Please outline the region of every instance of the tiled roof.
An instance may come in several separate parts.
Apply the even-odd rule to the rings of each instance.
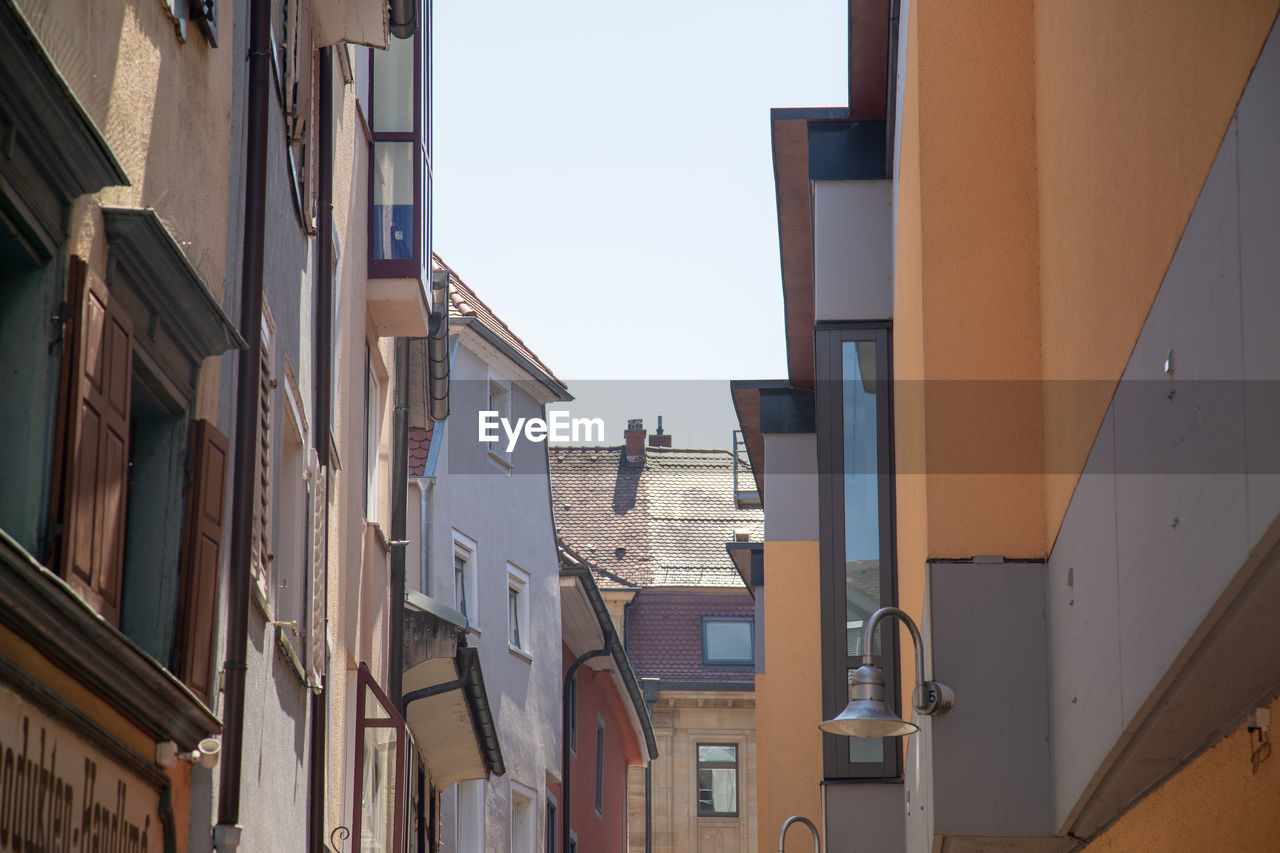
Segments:
[[[738,509],[734,501],[732,456],[726,451],[647,448],[644,463],[626,464],[622,447],[586,447],[548,446],[554,515],[558,534],[573,551],[625,583],[641,587],[686,587],[743,588],[743,583],[724,547],[740,529],[748,532],[752,540],[763,541],[763,511],[759,508]]]
[[[654,677],[669,681],[709,681],[754,682],[754,673],[751,667],[707,667],[703,665],[702,616],[752,617],[754,613],[754,602],[746,592],[730,595],[695,592],[673,593],[645,590],[637,596],[627,615],[627,648],[637,674],[642,677]]]
[[[409,476],[420,476],[424,474],[432,437],[434,432],[435,423],[429,420],[426,428],[414,427],[409,428],[408,456],[409,460],[408,470]]]
[[[433,253],[432,260],[433,269],[445,270],[449,277],[450,318],[472,318],[480,323],[562,388],[566,385],[551,370],[493,311],[439,256]]]

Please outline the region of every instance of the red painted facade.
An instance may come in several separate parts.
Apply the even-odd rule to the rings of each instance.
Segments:
[[[629,699],[618,687],[609,670],[597,671],[584,664],[577,669],[577,729],[576,750],[571,751],[570,798],[570,827],[576,835],[578,853],[612,853],[626,850],[626,784],[628,766],[643,764],[642,745],[626,709]],[[596,745],[598,724],[604,720],[604,745],[602,809],[596,810]],[[562,673],[566,673],[574,658],[568,647],[564,647]],[[556,846],[557,853],[567,853]]]

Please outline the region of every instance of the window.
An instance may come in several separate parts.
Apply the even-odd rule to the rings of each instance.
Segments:
[[[454,529],[453,534],[453,587],[455,594],[455,606],[467,619],[469,626],[474,628],[478,626],[477,576],[477,546],[475,541]]]
[[[731,817],[737,815],[737,746],[733,744],[697,744],[697,792],[698,799],[697,812],[699,817]]]
[[[511,387],[509,382],[498,378],[490,374],[488,382],[488,390],[487,411],[496,412],[499,419],[511,420]],[[501,439],[497,442],[490,444],[490,456],[508,468],[510,464],[511,453],[507,451],[507,444],[505,439]]]
[[[819,470],[841,475],[821,478],[820,544],[824,595],[823,631],[824,715],[829,719],[848,703],[851,674],[861,664],[863,624],[878,607],[895,604],[896,573],[893,538],[893,475],[889,348],[889,331],[883,327],[821,328],[818,334],[816,413],[819,433]],[[824,774],[829,778],[894,778],[901,774],[900,739],[838,738],[827,734],[824,738]],[[890,704],[898,706],[898,631],[880,629],[871,652],[884,670]]]
[[[366,478],[364,492],[364,507],[365,519],[372,523],[377,521],[379,475],[380,398],[379,380],[374,371],[370,347],[366,341],[365,419],[364,453]]]
[[[753,620],[749,617],[708,617],[702,619],[703,655],[703,663],[712,666],[750,667],[754,662],[754,629]]]
[[[603,719],[598,716],[595,747],[595,808],[598,815],[602,814],[603,808],[605,741],[605,724]]]
[[[513,781],[511,785],[511,842],[509,850],[513,853],[534,853],[536,846],[536,820],[534,806],[536,799],[536,792]]]
[[[404,721],[384,693],[375,682],[367,666],[361,662],[357,675],[356,744],[354,751],[354,809],[352,829],[352,849],[364,853],[403,849],[404,809],[406,786],[406,733]]]
[[[276,515],[276,542],[272,561],[272,614],[280,629],[280,635],[293,652],[295,662],[301,670],[306,652],[303,641],[307,630],[307,581],[311,568],[310,556],[312,517],[308,484],[312,477],[306,447],[306,418],[302,406],[302,397],[291,367],[285,359],[282,401],[283,422],[278,490],[279,504]]]
[[[526,656],[530,655],[531,646],[529,634],[529,575],[517,566],[508,562],[508,643],[511,650],[519,652]]]
[[[457,809],[458,813],[456,829],[457,849],[460,853],[485,853],[484,840],[485,780],[472,780],[457,783]]]
[[[545,853],[555,853],[557,846],[557,805],[548,792],[546,807],[545,844]]]
[[[274,0],[271,37],[275,49],[277,92],[283,110],[287,159],[295,212],[304,231],[309,234],[315,234],[316,180],[312,121],[317,69],[313,59],[311,5],[297,0]]]
[[[370,129],[372,136],[370,175],[369,278],[415,278],[425,282],[430,272],[430,131],[429,34],[420,28],[408,39],[392,38],[386,50],[370,50]],[[420,23],[428,16],[418,15]]]

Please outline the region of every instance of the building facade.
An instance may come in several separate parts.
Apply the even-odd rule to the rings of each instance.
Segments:
[[[660,434],[647,438],[642,423],[632,421],[620,447],[549,447],[557,529],[567,547],[597,568],[597,578],[639,677],[644,680],[659,757],[630,771],[627,818],[631,850],[752,850],[756,844],[755,633],[753,597],[725,547],[736,539],[761,539],[761,510],[738,505],[733,484],[734,459],[728,452],[672,449]]]
[[[765,671],[758,679],[763,850],[793,813],[819,820],[828,850],[1268,850],[1277,829],[1274,815],[1254,805],[1274,798],[1280,778],[1268,761],[1269,711],[1276,697],[1275,636],[1259,615],[1270,607],[1277,513],[1270,457],[1276,357],[1265,327],[1277,318],[1274,232],[1280,220],[1280,176],[1271,153],[1280,145],[1276,3],[1148,8],[1076,4],[895,3],[851,2],[849,107],[774,111],[772,124],[789,376],[781,382],[735,382],[733,393],[766,504],[763,558]],[[909,632],[882,628],[869,650],[900,710],[921,729],[908,737],[864,741],[819,732],[848,702],[849,673],[862,661],[863,624],[879,606],[899,606],[921,626],[925,669],[955,690],[955,708],[936,717],[912,712],[917,670]],[[810,849],[798,830],[786,850]]]
[[[445,849],[480,853],[487,850],[544,851],[550,804],[554,805],[561,774],[561,650],[559,566],[549,500],[546,455],[543,444],[521,440],[510,448],[500,426],[494,428],[501,441],[479,442],[478,425],[483,412],[496,412],[512,424],[521,418],[544,418],[546,404],[571,399],[564,385],[456,273],[436,258],[437,273],[449,283],[449,420],[432,428],[413,424],[413,530],[408,538],[407,585],[414,595],[447,607],[466,628],[465,643],[475,651],[482,669],[506,772],[501,776],[464,777],[440,789],[440,839]],[[425,382],[414,382],[415,392],[428,387]],[[410,705],[411,727],[417,713]]]

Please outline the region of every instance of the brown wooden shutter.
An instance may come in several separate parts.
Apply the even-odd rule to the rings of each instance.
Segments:
[[[254,581],[265,605],[271,603],[271,566],[272,554],[270,537],[272,457],[271,449],[272,399],[276,383],[272,375],[272,361],[274,324],[264,304],[262,326],[261,361],[259,403],[260,422],[258,426],[259,451],[255,487],[255,507],[251,565]]]
[[[72,275],[84,281],[74,322],[73,363],[66,436],[64,534],[61,550],[61,572],[69,584],[109,623],[119,624],[129,461],[129,424],[132,369],[132,325],[124,311],[112,300],[107,284],[77,258],[72,258]]]
[[[308,593],[309,599],[309,610],[307,627],[307,663],[308,683],[314,689],[321,690],[326,667],[327,644],[326,631],[327,540],[326,520],[327,492],[327,469],[319,466],[317,454],[313,448],[311,452],[309,481],[311,488],[311,561]]]
[[[207,420],[196,420],[192,426],[189,451],[193,460],[193,474],[188,488],[181,564],[177,659],[177,674],[197,695],[207,700],[212,690],[221,561],[221,548],[225,509],[225,477],[228,447],[227,439]]]

